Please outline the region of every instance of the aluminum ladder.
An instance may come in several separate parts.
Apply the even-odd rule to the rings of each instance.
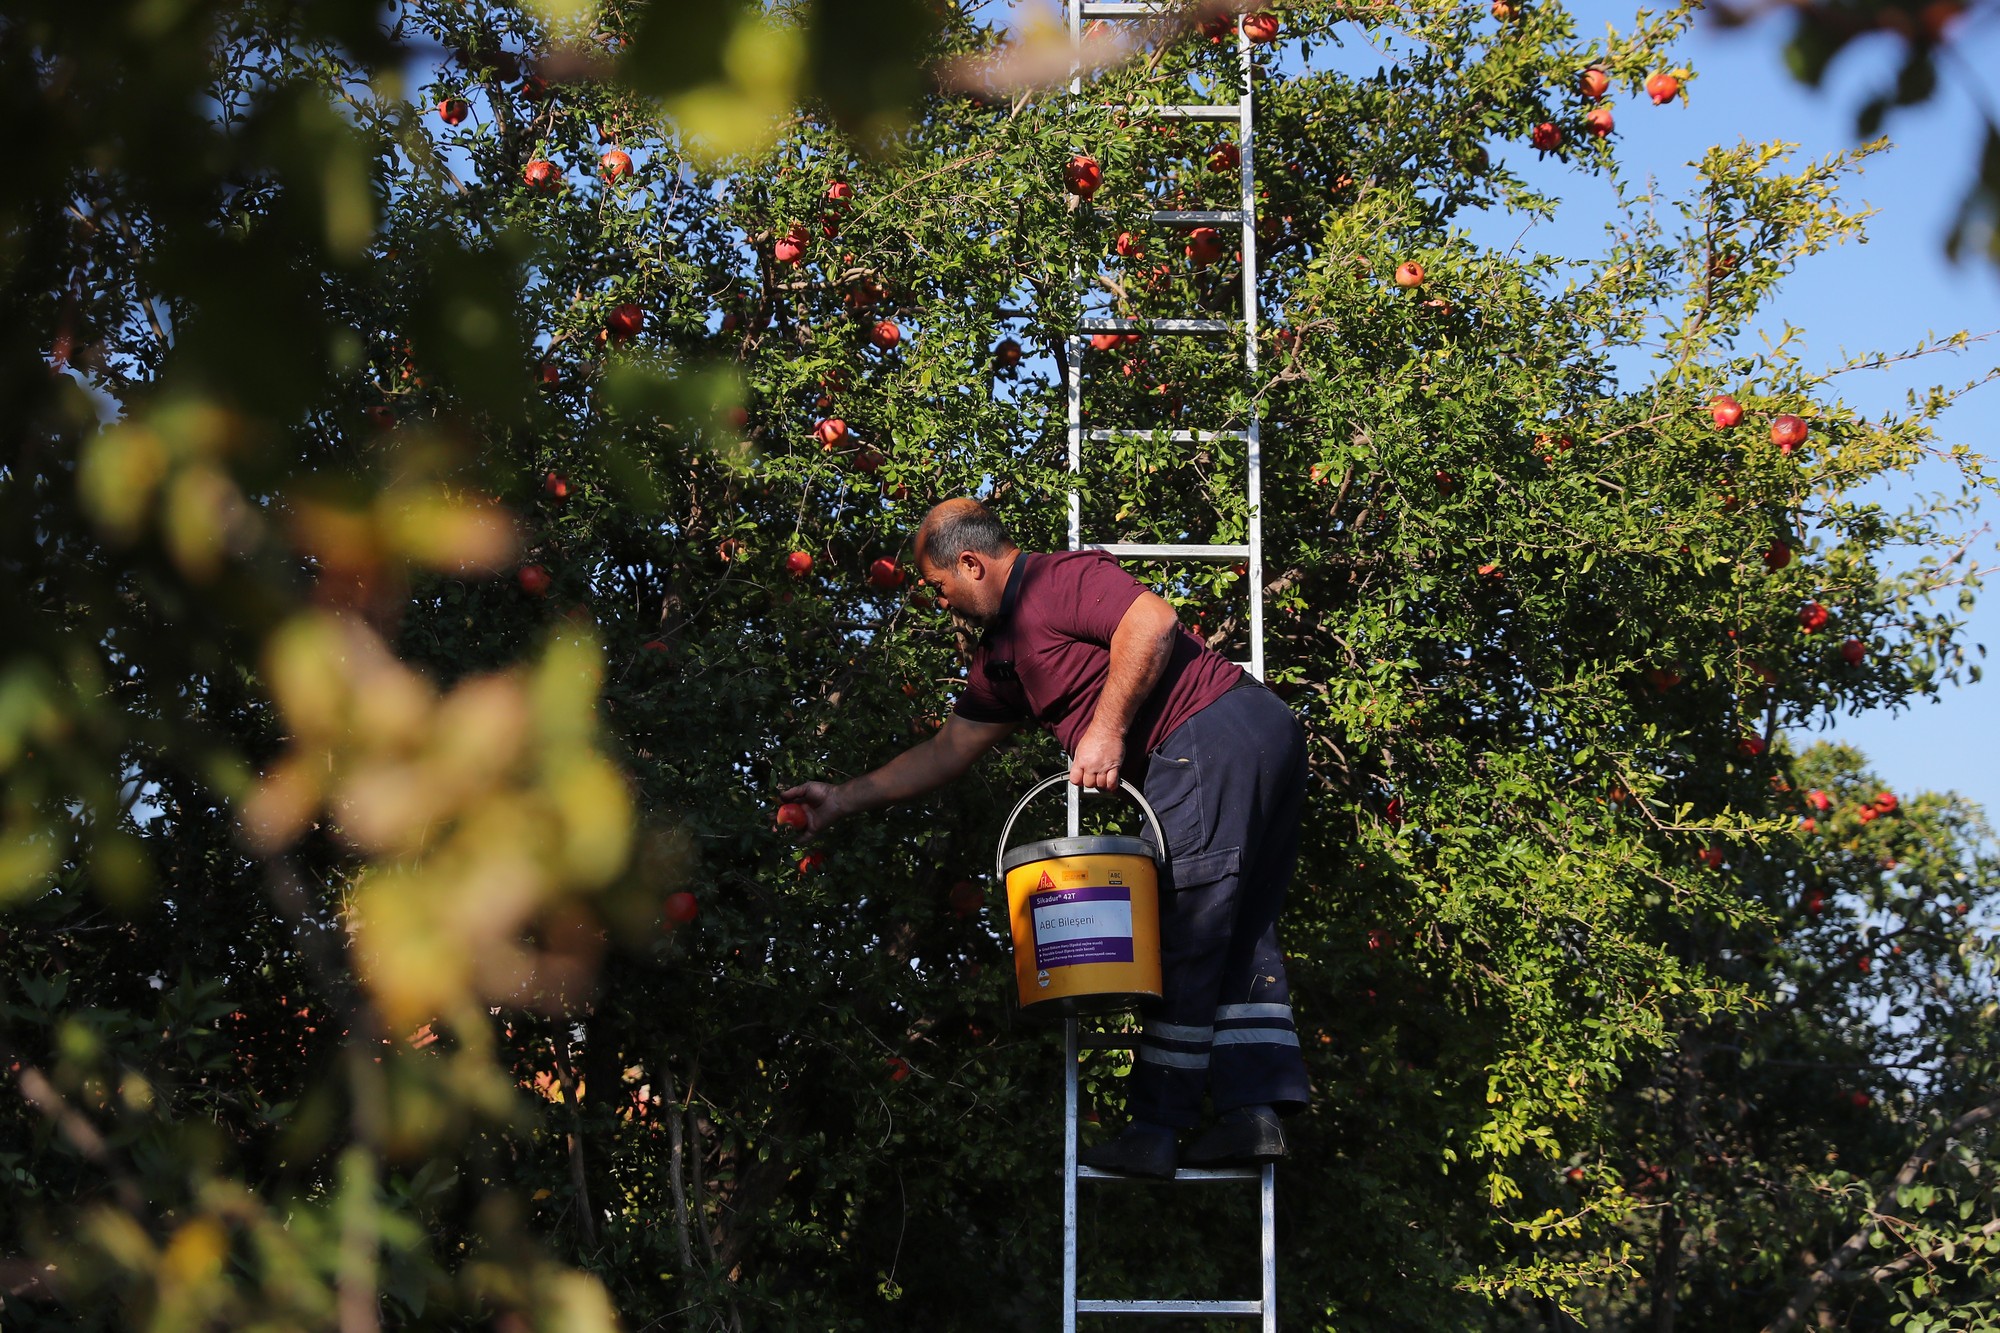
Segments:
[[[1072,476],[1082,473],[1085,445],[1127,436],[1166,436],[1176,443],[1240,443],[1244,448],[1247,522],[1245,543],[1197,545],[1084,542],[1080,492],[1068,492],[1068,549],[1099,549],[1120,558],[1243,562],[1247,567],[1250,659],[1241,664],[1260,680],[1264,677],[1263,561],[1260,503],[1261,464],[1259,420],[1254,402],[1241,431],[1084,429],[1082,403],[1084,351],[1091,334],[1119,332],[1199,336],[1242,336],[1246,376],[1257,372],[1257,256],[1253,138],[1252,48],[1238,25],[1235,33],[1242,93],[1236,103],[1200,103],[1127,108],[1130,112],[1188,121],[1234,122],[1239,150],[1239,207],[1233,210],[1160,210],[1149,213],[1150,222],[1171,225],[1236,225],[1241,229],[1242,320],[1085,318],[1067,337],[1066,376],[1068,461]],[[1164,1187],[1168,1182],[1137,1180],[1079,1165],[1079,1059],[1083,1049],[1135,1049],[1137,1038],[1081,1032],[1077,1016],[1065,1017],[1063,1333],[1075,1333],[1079,1314],[1187,1315],[1260,1319],[1263,1333],[1277,1333],[1274,1166],[1176,1170],[1173,1184],[1256,1181],[1260,1192],[1261,1294],[1257,1300],[1187,1299],[1110,1301],[1078,1298],[1078,1207],[1080,1183],[1088,1181],[1132,1187]],[[1080,48],[1086,20],[1157,18],[1174,6],[1161,0],[1064,0],[1072,52],[1079,52],[1069,88],[1072,98],[1082,97]],[[1080,829],[1080,792],[1069,788],[1068,831],[1074,837]]]

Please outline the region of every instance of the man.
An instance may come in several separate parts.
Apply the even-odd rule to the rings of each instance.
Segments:
[[[1155,809],[1168,844],[1161,905],[1163,999],[1149,1009],[1128,1096],[1133,1120],[1119,1137],[1082,1155],[1085,1165],[1132,1174],[1170,1177],[1177,1163],[1206,1166],[1271,1161],[1285,1152],[1279,1117],[1303,1108],[1309,1096],[1274,925],[1296,858],[1306,776],[1303,729],[1275,695],[1179,626],[1173,609],[1100,552],[1028,553],[1017,548],[993,514],[971,499],[940,503],[925,516],[913,546],[919,574],[949,612],[983,632],[954,711],[935,736],[844,785],[810,782],[782,793],[809,808],[811,832],[845,816],[911,799],[950,783],[1022,722],[1047,724],[1071,756],[1071,783],[1114,790],[1122,773],[1136,779]],[[1205,1087],[1219,1120],[1182,1155],[1176,1135],[1197,1125]]]

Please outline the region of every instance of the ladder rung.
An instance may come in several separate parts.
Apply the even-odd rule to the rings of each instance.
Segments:
[[[1167,4],[1143,0],[1088,0],[1080,7],[1081,18],[1124,17],[1158,17],[1167,11]]]
[[[1148,214],[1149,221],[1176,225],[1206,223],[1242,224],[1246,215],[1242,210],[1159,210]]]
[[[1145,319],[1099,318],[1082,320],[1077,331],[1081,334],[1104,332],[1147,332],[1177,334],[1225,333],[1232,332],[1237,326],[1235,322],[1226,320],[1186,319]]]
[[[1102,551],[1120,557],[1149,559],[1154,558],[1178,558],[1198,560],[1244,560],[1250,555],[1248,544],[1202,545],[1113,543],[1109,544],[1084,543],[1082,549]]]
[[[1136,105],[1125,108],[1131,114],[1153,115],[1166,119],[1187,119],[1210,120],[1239,119],[1242,112],[1241,103],[1200,103],[1196,104],[1172,104]]]
[[[1164,1315],[1168,1314],[1261,1316],[1263,1312],[1262,1301],[1143,1300],[1127,1301],[1079,1300],[1076,1307],[1079,1314],[1123,1314]]]
[[[1221,440],[1234,441],[1248,441],[1248,432],[1238,430],[1208,431],[1181,430],[1165,431],[1137,428],[1094,429],[1087,432],[1085,437],[1093,441],[1102,442],[1126,438],[1143,438],[1154,439],[1164,436],[1174,442],[1198,443]]]
[[[1178,1168],[1171,1180],[1178,1183],[1205,1183],[1242,1180],[1261,1181],[1261,1167],[1217,1167],[1213,1168]],[[1167,1183],[1160,1178],[1133,1176],[1078,1165],[1078,1179],[1130,1184]]]

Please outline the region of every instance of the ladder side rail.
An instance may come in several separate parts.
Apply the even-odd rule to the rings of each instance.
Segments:
[[[1068,519],[1068,550],[1079,550],[1082,544],[1080,490],[1075,482],[1081,476],[1083,432],[1082,423],[1082,364],[1086,340],[1081,334],[1073,333],[1067,335],[1067,457],[1072,483],[1067,495]]]
[[[1071,333],[1066,338],[1068,351],[1066,384],[1067,402],[1067,449],[1071,486],[1068,492],[1068,549],[1072,551],[1083,549],[1081,523],[1081,498],[1078,480],[1081,476],[1083,432],[1082,423],[1082,383],[1083,355],[1086,341],[1081,334]],[[1066,827],[1068,837],[1080,836],[1081,790],[1072,783],[1066,790]]]
[[[1257,298],[1256,207],[1254,168],[1254,96],[1252,48],[1239,23],[1237,35],[1240,75],[1243,87],[1238,109],[1240,206],[1244,233],[1242,239],[1242,272],[1246,342],[1246,361],[1253,372],[1256,365]]]
[[[1260,681],[1265,680],[1266,664],[1264,644],[1263,554],[1261,512],[1261,419],[1253,408],[1249,421],[1249,440],[1247,448],[1247,541],[1249,553],[1246,559],[1251,643],[1251,673]]]
[[[1071,75],[1069,91],[1072,98],[1080,97],[1082,92],[1081,45],[1084,4],[1077,0],[1065,0],[1065,20],[1068,30],[1071,55]]]
[[[1259,266],[1255,179],[1254,63],[1251,45],[1240,19],[1237,28],[1239,63],[1242,80],[1240,147],[1243,262],[1246,385],[1251,396],[1247,423],[1246,459],[1248,567],[1252,674],[1262,681],[1266,674],[1263,604],[1264,573],[1261,510],[1261,414],[1255,397],[1259,363]],[[1264,1333],[1277,1333],[1277,1264],[1275,1222],[1275,1165],[1266,1161],[1259,1172],[1261,1276],[1260,1322]]]
[[[1236,31],[1242,92],[1240,101],[1239,144],[1242,226],[1242,270],[1246,391],[1250,393],[1246,456],[1246,540],[1250,550],[1247,565],[1252,674],[1261,681],[1265,678],[1263,595],[1264,577],[1261,513],[1261,448],[1260,415],[1255,398],[1258,371],[1259,307],[1259,267],[1255,180],[1254,62],[1251,45],[1240,21]]]
[[[1065,1166],[1064,1177],[1063,1333],[1075,1333],[1078,1308],[1078,1232],[1079,1130],[1078,1017],[1073,1013],[1065,1016],[1064,1143]]]
[[[1074,1013],[1065,1016],[1064,1095],[1064,1183],[1062,1333],[1076,1333],[1078,1306],[1078,1078],[1078,1019]],[[1068,462],[1073,483],[1068,495],[1069,550],[1079,549],[1081,534],[1080,494],[1073,482],[1080,474],[1082,435],[1081,412],[1081,335],[1066,336],[1066,413]],[[1084,0],[1068,0],[1064,7],[1072,57],[1070,92],[1072,99],[1082,96],[1081,60],[1082,12]],[[1080,826],[1080,792],[1072,785],[1066,792],[1066,824],[1071,837],[1076,835]],[[1078,265],[1072,261],[1072,289],[1081,280]]]
[[[1080,475],[1082,434],[1081,417],[1081,338],[1073,333],[1066,336],[1065,376],[1068,464],[1073,483],[1068,495],[1068,550],[1078,550],[1081,544],[1080,495],[1073,480]],[[1081,59],[1082,29],[1086,0],[1066,0],[1064,8],[1072,59],[1069,89],[1072,100],[1082,95]],[[1077,795],[1073,788],[1068,795],[1068,828],[1073,837],[1079,826],[1079,809]],[[1080,280],[1080,267],[1072,260],[1072,289]],[[1073,1033],[1075,1021],[1072,1016],[1067,1025]]]
[[[1068,550],[1075,551],[1081,547],[1081,517],[1080,492],[1074,480],[1081,475],[1082,417],[1081,413],[1083,337],[1075,333],[1067,335],[1066,377],[1067,447],[1072,485],[1068,493]],[[1081,53],[1085,0],[1067,0],[1064,7],[1071,52],[1070,98],[1080,99],[1083,87]],[[1080,790],[1073,785],[1066,792],[1066,828],[1069,836],[1077,836],[1080,830]],[[1067,1186],[1073,1199],[1075,1184],[1075,1124],[1072,1116],[1068,1136],[1070,1160]],[[1073,1100],[1075,1075],[1073,1042],[1067,1080]],[[1080,264],[1072,259],[1072,291],[1082,283]],[[1072,1283],[1066,1308],[1073,1310],[1074,1287]],[[1073,1015],[1066,1026],[1073,1037],[1076,1028]],[[1073,1269],[1074,1253],[1073,1242],[1066,1259]]]
[[[1260,1202],[1262,1280],[1261,1312],[1263,1333],[1277,1333],[1277,1262],[1275,1228],[1275,1166],[1268,1162],[1261,1165]]]

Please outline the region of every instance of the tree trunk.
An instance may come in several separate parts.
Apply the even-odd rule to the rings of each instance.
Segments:
[[[587,1177],[580,1100],[581,1086],[575,1076],[573,1065],[562,1049],[567,1040],[551,1045],[569,1126],[568,1141],[570,1174],[575,1200],[579,1237],[586,1249],[595,1250],[598,1244],[598,1235]]]
[[[1661,1217],[1660,1232],[1653,1282],[1652,1333],[1673,1333],[1677,1300],[1677,1274],[1684,1224],[1676,1206],[1669,1200]]]
[[[691,1273],[695,1268],[689,1198],[685,1181],[687,1148],[683,1114],[672,1073],[663,1067],[659,1075],[662,1082],[661,1110],[667,1125],[670,1140],[669,1181],[678,1250],[683,1273]]]

